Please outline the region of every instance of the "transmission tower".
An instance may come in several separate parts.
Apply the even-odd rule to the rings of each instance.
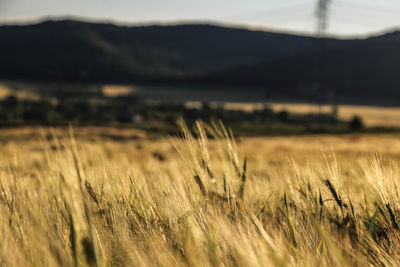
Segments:
[[[329,7],[332,1],[333,0],[317,0],[316,16],[317,18],[317,29],[316,27],[318,42],[318,53],[318,79],[316,84],[317,88],[316,87],[319,109],[319,116],[321,115],[322,97],[323,93],[326,88],[324,88],[325,64],[326,53],[325,44],[326,31],[328,26]],[[336,91],[332,88],[329,92],[328,96],[332,106],[332,114],[336,119],[338,110],[336,98]]]
[[[316,12],[317,18],[317,35],[319,38],[323,38],[325,35],[328,23],[328,16],[329,6],[332,0],[317,0],[317,8]]]

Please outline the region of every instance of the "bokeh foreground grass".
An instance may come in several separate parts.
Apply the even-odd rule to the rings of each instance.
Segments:
[[[182,136],[155,141],[138,139],[133,142],[111,141],[97,142],[74,137],[73,131],[66,137],[50,131],[35,141],[3,141],[3,149],[0,153],[0,261],[2,266],[325,266],[350,266],[369,265],[392,266],[400,262],[399,195],[400,168],[398,153],[371,154],[377,146],[385,144],[390,146],[391,142],[379,143],[379,137],[360,144],[356,137],[338,144],[330,153],[323,149],[330,145],[328,137],[320,147],[311,147],[295,138],[242,140],[239,144],[222,125],[209,126],[199,123],[191,131],[182,123]],[[302,147],[295,153],[289,153],[293,147]],[[276,150],[267,150],[274,145]]]

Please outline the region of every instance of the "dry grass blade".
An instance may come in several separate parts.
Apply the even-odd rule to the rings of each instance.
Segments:
[[[194,175],[194,178],[201,192],[204,196],[207,195],[207,192],[203,183],[199,175]]]
[[[375,223],[379,209],[379,207],[377,207],[370,222],[368,231],[371,236],[373,235],[374,227],[375,227]]]
[[[317,223],[311,218],[311,220],[313,223],[318,232],[322,238],[324,245],[325,243],[328,248],[331,254],[332,260],[336,262],[337,266],[349,266],[349,265],[344,258],[338,247],[330,237],[328,233]],[[327,260],[326,258],[327,262],[329,262],[328,258]]]
[[[284,194],[284,202],[286,213],[286,217],[288,224],[290,234],[291,238],[291,240],[294,246],[297,247],[296,235],[297,235],[296,231],[294,226],[290,215],[289,212],[287,197],[286,192]]]
[[[392,222],[393,227],[397,230],[399,230],[399,227],[394,213],[390,205],[391,204],[386,204],[386,207],[390,216],[390,218]]]
[[[85,247],[88,249],[85,252],[86,257],[93,265],[97,267],[101,267],[102,266],[101,261],[102,263],[100,252],[99,250],[98,239],[97,233],[94,225],[93,224],[91,212],[88,206],[85,206],[86,217],[88,222],[90,238],[86,240],[88,241],[82,240],[83,243],[89,246]]]
[[[238,195],[240,199],[242,199],[244,195],[245,183],[246,183],[247,175],[247,158],[244,159],[243,167],[241,175],[241,182]]]
[[[70,238],[71,250],[73,256],[74,266],[78,266],[78,255],[77,240],[76,231],[73,219],[71,213],[69,216]]]
[[[346,207],[343,202],[340,196],[337,192],[335,188],[329,179],[325,179],[324,182],[327,187],[331,193],[335,201],[341,210],[343,210],[344,205]]]
[[[92,200],[98,205],[99,205],[99,203],[96,193],[95,193],[93,188],[89,182],[87,181],[85,181],[85,186],[88,193]]]
[[[272,195],[272,193],[270,193],[270,195],[266,198],[264,202],[257,213],[256,212],[256,217],[258,217],[264,210],[269,200]]]

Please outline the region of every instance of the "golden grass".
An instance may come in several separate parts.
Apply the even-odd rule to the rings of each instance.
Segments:
[[[366,126],[379,126],[396,127],[400,127],[400,108],[396,107],[385,107],[363,106],[343,105],[339,105],[339,118],[346,120],[350,120],[354,116],[360,116],[363,120]],[[284,110],[295,113],[301,114],[314,113],[318,112],[319,107],[315,105],[303,104],[272,103],[271,108],[275,111],[280,111]],[[323,113],[324,112],[331,112],[331,107],[327,105],[323,105],[321,109]]]
[[[33,88],[29,87],[30,86],[25,87],[25,90],[15,90],[13,85],[15,84],[11,83],[8,83],[0,82],[0,99],[4,99],[10,96],[14,96],[20,99],[35,101],[38,101],[42,99],[42,96],[34,91]],[[54,104],[57,100],[53,98],[51,100]]]
[[[135,87],[133,86],[114,85],[105,85],[103,86],[102,87],[102,91],[104,95],[104,96],[114,98],[112,97],[124,96],[132,93],[135,89]]]
[[[117,132],[103,134],[104,128],[77,128],[72,136],[65,129],[45,130],[30,128],[1,130],[0,172],[0,261],[2,266],[323,266],[396,265],[400,258],[399,206],[400,150],[400,135],[367,135],[249,138],[234,140],[222,126],[212,127],[197,123],[194,137],[184,125],[183,138],[148,139],[144,134],[133,130],[124,130],[123,137],[115,141]]]
[[[366,126],[371,127],[377,126],[394,127],[400,127],[400,108],[396,107],[363,106],[347,105],[339,105],[339,110],[338,114],[340,119],[350,121],[355,116],[360,116],[363,120]],[[319,112],[319,110],[324,113],[330,113],[332,109],[330,105],[322,105],[321,108],[317,105],[313,104],[295,103],[268,103],[267,106],[276,112],[285,111],[296,114],[315,114]],[[247,112],[252,112],[256,110],[262,110],[266,105],[259,103],[224,103],[223,105],[226,110],[239,110]],[[187,102],[186,106],[190,108],[201,108],[201,102],[190,101],[192,102]],[[210,105],[218,106],[216,102]]]

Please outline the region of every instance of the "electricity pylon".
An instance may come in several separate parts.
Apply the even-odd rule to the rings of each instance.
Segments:
[[[324,84],[325,56],[326,51],[325,46],[324,39],[326,36],[326,32],[328,24],[329,7],[332,1],[333,0],[317,0],[316,16],[317,18],[317,26],[318,50],[319,54],[318,55],[318,80],[316,84],[317,86],[317,93],[319,108],[319,115],[321,114],[322,96]],[[332,105],[332,114],[336,119],[338,110],[336,98],[336,91],[333,89],[329,90],[329,95],[330,101]]]
[[[318,0],[316,13],[317,17],[317,36],[321,38],[325,36],[326,31],[328,23],[328,16],[329,6],[331,2],[331,0]]]

